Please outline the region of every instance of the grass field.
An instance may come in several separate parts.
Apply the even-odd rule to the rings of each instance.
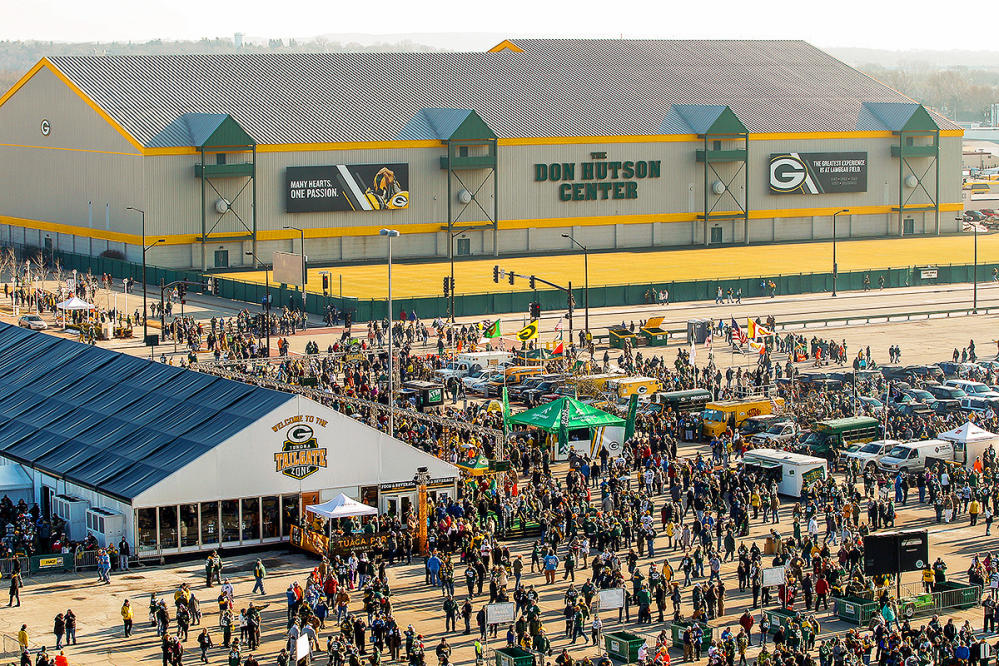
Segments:
[[[828,242],[799,243],[675,250],[645,251],[593,252],[589,256],[589,278],[591,286],[723,278],[748,277],[831,271],[832,244]],[[837,243],[837,257],[840,271],[936,264],[970,264],[973,260],[973,236],[927,237],[842,241]],[[513,258],[491,258],[455,261],[455,285],[457,294],[528,290],[528,281],[518,279],[513,287],[505,280],[493,283],[493,265],[527,275],[533,274],[559,284],[572,280],[575,286],[583,287],[584,266],[582,253]],[[330,295],[338,295],[341,275],[344,296],[363,298],[384,298],[387,293],[387,275],[385,263],[310,269],[308,291],[322,293],[321,271],[330,271]],[[442,278],[450,274],[448,261],[403,263],[396,260],[393,264],[393,296],[398,297],[437,296],[442,293]],[[999,235],[979,235],[978,260],[983,263],[999,261]],[[245,271],[218,274],[238,280],[263,283],[265,273]],[[397,243],[406,242],[403,236]]]

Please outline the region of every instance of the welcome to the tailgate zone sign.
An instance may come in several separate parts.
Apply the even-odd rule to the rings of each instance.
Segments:
[[[769,191],[775,194],[815,194],[867,192],[867,152],[805,153],[771,153],[769,165]]]

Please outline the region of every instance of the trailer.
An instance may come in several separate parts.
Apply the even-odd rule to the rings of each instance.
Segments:
[[[747,452],[744,457],[744,464],[748,467],[759,469],[767,477],[776,481],[778,493],[796,498],[801,496],[803,489],[815,481],[825,479],[828,473],[826,459],[774,449],[754,449]]]

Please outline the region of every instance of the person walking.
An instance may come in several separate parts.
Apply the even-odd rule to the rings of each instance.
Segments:
[[[8,607],[13,606],[16,599],[16,607],[20,606],[19,590],[22,585],[21,576],[20,572],[14,572],[11,576],[9,590],[9,600]]]
[[[28,649],[29,639],[26,623],[22,625],[17,635],[19,645],[23,651]]]
[[[259,589],[261,595],[265,594],[263,583],[263,581],[266,576],[266,570],[261,559],[257,559],[254,568],[254,573],[255,583],[251,593],[255,593]]]
[[[66,629],[64,614],[60,613],[55,616],[53,630],[56,640],[56,649],[61,649],[63,639]]]
[[[129,569],[130,546],[123,536],[118,545],[119,557],[119,567],[121,571],[128,571]]]
[[[124,631],[124,637],[127,638],[131,636],[133,624],[134,614],[133,610],[128,599],[124,600],[124,601],[120,611],[123,623]]]
[[[203,628],[197,639],[198,644],[201,651],[201,655],[200,659],[202,663],[208,663],[207,651],[214,646],[212,639],[207,628]]]

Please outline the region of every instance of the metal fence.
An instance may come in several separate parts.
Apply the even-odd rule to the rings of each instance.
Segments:
[[[831,272],[817,272],[678,281],[642,282],[590,287],[589,303],[592,308],[653,304],[652,292],[667,289],[671,303],[714,299],[718,289],[739,291],[746,297],[830,292],[834,279]],[[928,268],[919,266],[874,268],[838,273],[837,290],[856,291],[866,288],[877,289],[883,276],[885,288],[973,282],[975,264],[945,264]],[[566,306],[566,294],[559,290],[458,294],[454,299],[456,316],[526,312],[530,302],[539,301],[543,310],[563,310]],[[182,280],[205,284],[211,278],[211,293],[223,298],[257,304],[262,303],[268,289],[262,284],[219,277],[199,271],[147,266],[147,279],[150,286]],[[47,252],[51,265],[57,259],[64,271],[78,270],[98,275],[106,273],[115,278],[141,279],[141,264],[104,257],[97,257],[54,250]],[[387,300],[322,295],[310,292],[306,299],[306,311],[321,316],[329,305],[352,313],[353,322],[366,322],[387,316]],[[393,318],[397,318],[402,311],[415,312],[425,319],[445,315],[448,300],[441,296],[393,299]],[[272,307],[302,306],[302,294],[298,289],[279,284],[270,286]],[[988,281],[999,263],[979,263],[977,273],[980,281]],[[579,315],[584,298],[584,288],[573,288],[574,301]]]
[[[5,634],[0,634],[0,663],[5,664],[20,664],[21,647],[16,637]],[[29,641],[29,648],[33,647]]]
[[[80,550],[74,554],[74,568],[77,572],[82,569],[92,568],[97,569],[97,550]]]
[[[4,577],[9,578],[15,569],[17,564],[21,564],[19,570],[25,576],[29,570],[29,561],[27,557],[16,557],[14,558],[8,558],[0,559],[0,574]]]

